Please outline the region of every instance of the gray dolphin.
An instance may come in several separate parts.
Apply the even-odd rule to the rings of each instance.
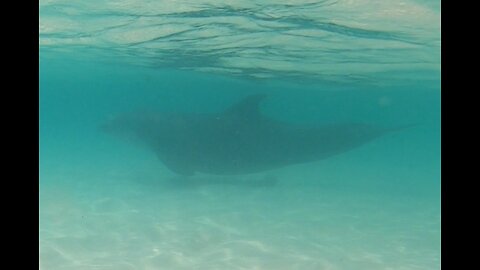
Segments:
[[[192,175],[196,172],[221,175],[254,173],[290,165],[320,160],[352,149],[364,144],[389,132],[400,130],[407,127],[384,128],[366,124],[355,123],[332,124],[310,127],[285,123],[268,118],[260,112],[259,104],[267,96],[260,94],[249,96],[220,113],[204,114],[138,112],[121,115],[105,123],[100,129],[106,132],[135,139],[155,152],[161,161],[172,171],[181,175]]]

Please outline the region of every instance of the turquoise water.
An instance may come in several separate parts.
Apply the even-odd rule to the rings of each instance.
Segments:
[[[40,269],[369,269],[440,269],[440,13],[437,1],[177,1],[41,1],[40,6]],[[200,173],[190,178],[180,177],[167,168],[152,151],[101,132],[98,127],[113,116],[139,108],[175,112],[220,112],[246,96],[259,93],[268,94],[261,106],[262,113],[271,118],[304,125],[353,121],[388,126],[418,123],[415,127],[386,135],[353,150],[318,161],[288,166],[258,173],[233,176],[218,176]]]

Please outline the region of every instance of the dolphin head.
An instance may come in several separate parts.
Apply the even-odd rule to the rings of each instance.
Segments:
[[[167,113],[141,110],[143,111],[138,111],[121,114],[115,117],[108,119],[98,127],[101,132],[108,134],[121,139],[126,140],[138,145],[148,146],[153,149],[157,150],[170,145],[176,145],[185,136],[191,134],[188,123],[182,115],[174,113]]]
[[[162,114],[143,112],[134,112],[132,113],[125,113],[115,117],[111,117],[99,126],[99,131],[118,137],[146,142],[161,136],[163,134],[167,133],[168,129],[168,121]]]
[[[134,133],[140,126],[140,124],[145,120],[134,114],[124,114],[114,117],[110,117],[104,122],[99,126],[99,130],[106,133],[111,134],[115,134],[117,135],[127,133]]]

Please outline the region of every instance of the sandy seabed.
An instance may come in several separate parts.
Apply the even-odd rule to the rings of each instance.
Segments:
[[[408,196],[393,196],[356,190],[339,189],[332,176],[324,175],[324,179],[331,179],[319,184],[303,181],[294,173],[271,174],[243,177],[219,177],[199,176],[189,179],[171,176],[167,173],[150,176],[144,173],[111,172],[99,176],[51,174],[52,182],[41,184],[40,215],[40,268],[45,270],[68,269],[300,269],[385,269],[440,269],[440,217],[438,201]]]

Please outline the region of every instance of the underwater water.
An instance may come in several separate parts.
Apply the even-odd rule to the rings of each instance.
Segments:
[[[40,0],[40,240],[40,269],[344,269],[375,270],[440,269],[440,1],[375,1],[371,0],[337,1],[216,1],[212,0],[192,1],[76,1]],[[216,175],[200,173],[187,177],[176,174],[150,149],[102,132],[100,126],[117,115],[139,109],[181,113],[215,113],[224,111],[244,98],[256,94],[267,95],[260,105],[261,113],[271,119],[306,126],[354,122],[391,127],[416,124],[410,128],[387,134],[346,152],[323,159],[241,175]]]

